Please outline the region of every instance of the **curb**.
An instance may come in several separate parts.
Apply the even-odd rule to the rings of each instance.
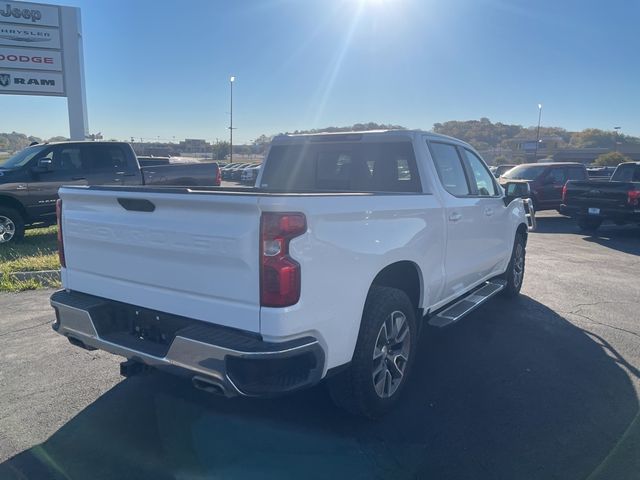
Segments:
[[[60,270],[45,270],[41,271],[15,272],[9,273],[9,277],[13,280],[23,282],[31,280],[36,280],[40,282],[44,285],[52,285],[60,282]]]

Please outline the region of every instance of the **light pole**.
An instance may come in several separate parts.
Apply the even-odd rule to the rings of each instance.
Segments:
[[[541,120],[542,104],[538,103],[539,114],[538,119],[537,132],[535,150],[535,154],[534,163],[537,162],[538,148],[539,143],[540,139],[540,126]]]
[[[619,130],[622,128],[619,126],[615,126],[614,128],[615,134],[615,138],[614,140],[615,144],[614,148],[615,152],[618,152],[619,137]]]
[[[235,76],[231,76],[230,79],[230,124],[229,128],[230,132],[230,156],[229,163],[233,163],[233,85],[235,80]]]

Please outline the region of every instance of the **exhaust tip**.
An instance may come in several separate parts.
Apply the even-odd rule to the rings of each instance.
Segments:
[[[206,378],[201,376],[194,376],[192,379],[192,383],[195,388],[214,394],[214,395],[227,396],[227,391],[223,384],[218,380],[210,378]]]

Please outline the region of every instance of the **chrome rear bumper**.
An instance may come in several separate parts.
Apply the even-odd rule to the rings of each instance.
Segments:
[[[317,340],[310,336],[280,343],[264,342],[258,335],[229,328],[160,313],[155,317],[161,323],[164,316],[168,323],[179,321],[181,327],[169,334],[171,337],[164,346],[160,346],[129,331],[114,330],[116,312],[127,312],[129,308],[138,315],[140,308],[81,293],[61,290],[52,294],[51,303],[56,313],[56,320],[52,328],[60,334],[66,336],[76,345],[107,351],[150,366],[189,376],[196,382],[207,382],[216,386],[227,396],[268,396],[284,393],[316,383],[321,379],[324,363],[324,353]]]

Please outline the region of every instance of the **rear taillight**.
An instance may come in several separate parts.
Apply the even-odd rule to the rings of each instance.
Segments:
[[[565,203],[566,203],[567,185],[566,183],[565,183],[562,189],[562,202]]]
[[[631,190],[629,191],[628,192],[627,203],[631,206],[636,206],[640,205],[640,190]]]
[[[287,213],[264,212],[261,219],[261,244],[260,253],[261,269],[260,273],[261,287],[261,305],[267,307],[284,307],[296,304],[300,298],[301,282],[301,265],[289,256],[289,244],[292,239],[305,233],[307,229],[305,214],[297,212]]]
[[[220,168],[217,168],[216,178],[215,182],[217,186],[220,186],[221,184],[222,177]]]
[[[62,200],[58,199],[56,202],[56,206],[57,228],[58,228],[57,235],[57,242],[59,261],[62,268],[66,267],[66,264],[64,252],[63,234],[62,227]]]

